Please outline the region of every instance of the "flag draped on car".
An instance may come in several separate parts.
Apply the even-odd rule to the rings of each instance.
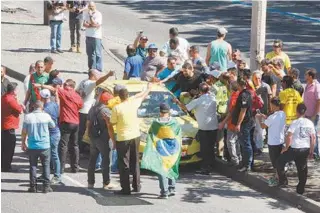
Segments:
[[[149,170],[161,175],[167,177],[171,179],[177,179],[179,176],[179,165],[181,153],[182,138],[181,137],[181,129],[180,125],[176,119],[172,118],[167,122],[162,122],[158,119],[154,120],[149,130],[146,142],[146,146],[142,157],[141,168]]]

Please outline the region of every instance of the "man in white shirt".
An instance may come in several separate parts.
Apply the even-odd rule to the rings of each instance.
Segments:
[[[194,114],[198,124],[199,129],[198,134],[200,145],[200,151],[202,159],[202,166],[200,173],[203,174],[208,175],[210,174],[210,170],[213,164],[214,160],[214,147],[216,143],[218,126],[217,111],[216,101],[214,95],[210,93],[210,89],[209,85],[205,83],[201,83],[199,88],[201,95],[199,98],[193,100],[185,106],[179,102],[180,107],[186,111],[190,111],[194,110]]]
[[[179,48],[183,51],[184,55],[184,58],[189,58],[188,56],[189,54],[190,46],[189,42],[185,39],[178,36],[179,34],[179,32],[177,28],[171,28],[169,31],[169,37],[170,37],[169,41],[167,41],[160,52],[160,56],[167,56],[167,58],[170,54],[170,39],[178,38]]]
[[[88,12],[84,13],[84,21],[83,26],[86,27],[86,51],[88,58],[88,65],[89,69],[96,69],[100,71],[102,71],[102,15],[97,9],[96,11],[96,6],[94,2],[90,2],[88,6]]]
[[[297,113],[298,119],[293,121],[290,126],[287,132],[286,140],[286,144],[283,148],[280,156],[277,161],[277,172],[279,176],[279,182],[278,186],[281,187],[287,185],[288,181],[284,170],[285,164],[293,160],[295,162],[298,173],[299,182],[296,188],[298,194],[304,194],[305,185],[307,180],[308,167],[307,169],[307,159],[313,157],[313,153],[315,142],[315,133],[314,124],[308,119],[304,117],[307,109],[305,105],[302,103],[297,106]]]
[[[95,89],[96,87],[107,79],[115,73],[111,71],[107,74],[106,75],[99,78],[97,75],[98,71],[93,69],[92,69],[88,71],[89,78],[82,81],[80,83],[77,89],[76,90],[82,98],[83,100],[83,106],[79,111],[80,122],[79,127],[78,138],[78,142],[80,150],[80,152],[83,152],[82,140],[86,129],[86,125],[88,113],[91,108],[95,103]]]

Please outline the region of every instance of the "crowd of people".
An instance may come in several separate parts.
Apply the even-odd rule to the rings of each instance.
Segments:
[[[148,89],[131,97],[124,85],[116,85],[112,94],[105,91],[97,93],[95,88],[115,74],[112,72],[102,75],[101,38],[101,14],[95,8],[95,3],[89,2],[89,12],[84,14],[84,21],[83,25],[86,29],[86,41],[89,67],[88,78],[82,81],[77,88],[74,79],[61,80],[58,70],[53,70],[54,61],[50,56],[31,65],[25,81],[26,96],[23,104],[17,103],[17,84],[9,82],[5,77],[5,67],[1,69],[2,111],[2,171],[10,171],[16,140],[15,131],[19,126],[19,113],[26,112],[23,123],[22,138],[22,149],[28,152],[30,164],[30,192],[36,192],[36,165],[39,157],[43,166],[42,179],[45,193],[52,191],[50,184],[61,183],[61,176],[64,172],[68,152],[70,156],[70,171],[75,173],[79,171],[79,153],[84,150],[82,140],[86,130],[90,139],[90,154],[88,170],[88,187],[93,189],[95,182],[94,173],[99,154],[102,162],[103,188],[110,189],[115,187],[110,178],[110,166],[111,150],[117,150],[121,189],[120,194],[129,195],[131,192],[129,174],[133,174],[132,190],[138,193],[141,189],[139,159],[140,132],[137,115],[137,110],[152,88],[153,83],[163,85],[176,96],[174,102],[197,120],[199,130],[196,137],[200,144],[200,152],[202,160],[200,173],[208,176],[214,167],[215,156],[228,161],[231,166],[239,167],[239,172],[254,171],[254,157],[262,153],[264,146],[268,146],[270,159],[275,170],[275,176],[269,180],[270,186],[284,186],[288,184],[285,172],[286,165],[295,163],[298,173],[299,182],[296,193],[303,194],[307,178],[307,158],[319,159],[320,107],[320,84],[317,80],[317,70],[309,67],[305,72],[305,88],[299,80],[300,71],[292,66],[289,57],[283,50],[284,44],[279,38],[273,41],[273,51],[267,53],[265,59],[259,62],[261,69],[252,71],[241,55],[240,49],[235,49],[226,41],[228,31],[222,27],[217,30],[216,39],[209,43],[205,59],[200,56],[200,47],[195,45],[191,46],[188,41],[180,36],[177,28],[170,28],[169,39],[161,49],[153,43],[148,44],[148,39],[141,30],[132,44],[128,45],[126,49],[128,56],[125,61],[123,80],[149,81]],[[86,4],[69,2],[70,16],[78,20],[70,21],[71,34],[77,30],[77,44],[75,44],[75,36],[71,35],[71,51],[80,51],[80,18],[72,13],[83,13]],[[59,51],[61,41],[60,20],[51,19],[52,35],[52,52]],[[162,175],[159,177],[161,189],[161,198],[167,198],[169,192],[174,195],[175,181]],[[162,103],[159,114],[161,122],[170,120],[170,107]],[[50,180],[50,164],[54,172],[54,177]]]

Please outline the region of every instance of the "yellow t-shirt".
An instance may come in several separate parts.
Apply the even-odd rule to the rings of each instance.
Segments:
[[[274,51],[272,51],[268,53],[267,52],[266,57],[267,59],[271,60],[275,58],[281,58],[283,60],[285,68],[286,68],[286,70],[291,67],[291,63],[289,58],[287,54],[283,52],[280,53],[280,55],[276,55]]]
[[[139,123],[140,123],[139,119],[137,116],[137,112],[142,102],[142,98],[129,98],[128,100],[121,103],[115,106],[112,110],[111,119],[110,118],[111,123],[116,125],[117,135],[117,141],[125,141],[130,140],[136,138],[140,136],[140,127]]]
[[[303,102],[303,100],[299,93],[299,92],[292,88],[288,88],[280,92],[279,96],[281,104],[285,105],[284,106],[283,112],[284,111],[286,115],[286,123],[287,125],[291,124],[293,120],[297,119],[296,108],[297,110],[297,105]]]
[[[121,100],[119,96],[115,97],[109,100],[107,106],[108,108],[112,110],[115,106],[121,103]]]

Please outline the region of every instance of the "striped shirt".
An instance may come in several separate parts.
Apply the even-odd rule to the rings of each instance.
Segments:
[[[27,132],[28,136],[28,149],[46,149],[50,148],[50,139],[49,128],[54,128],[55,124],[53,120],[51,119],[50,115],[38,109],[26,115],[24,121],[23,125],[23,129]]]

